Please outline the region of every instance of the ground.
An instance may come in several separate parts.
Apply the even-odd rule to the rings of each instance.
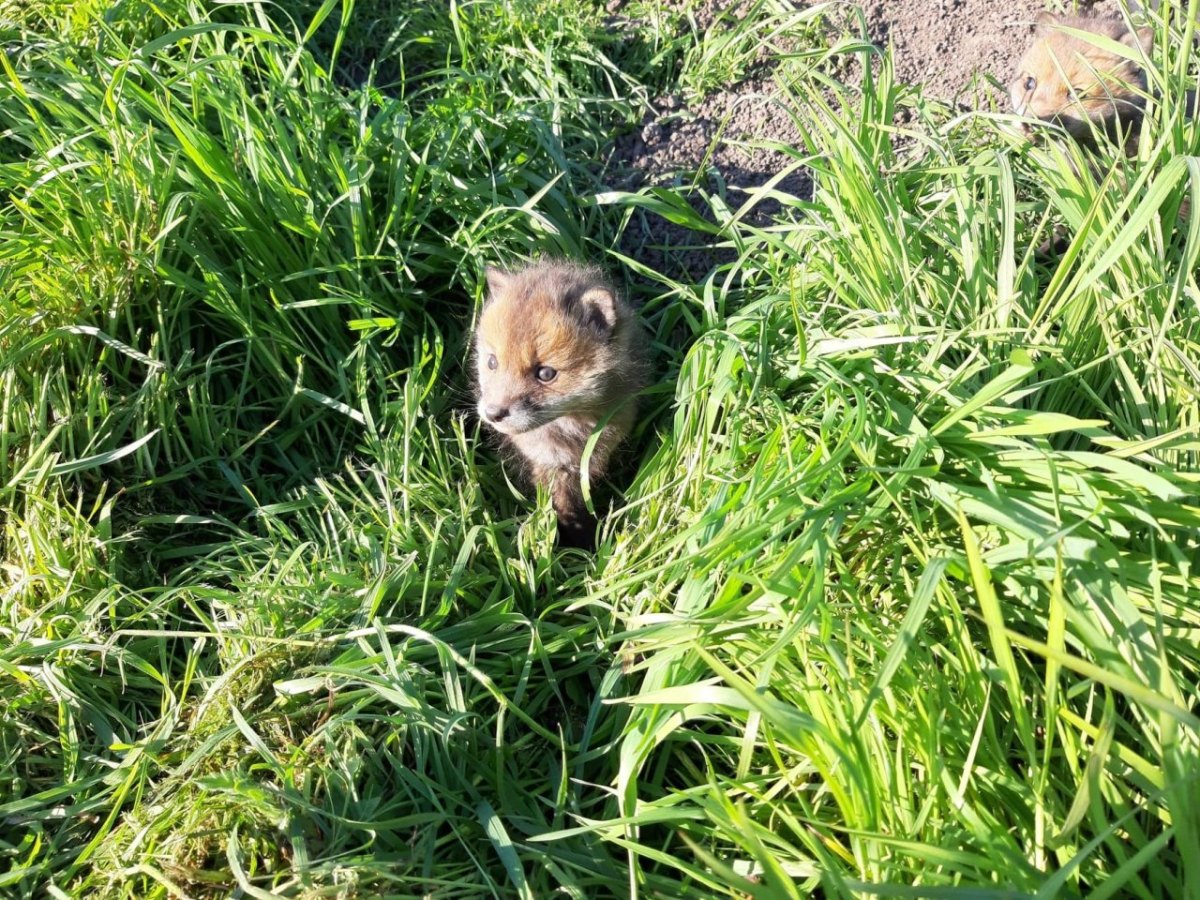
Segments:
[[[717,181],[738,200],[744,199],[744,190],[763,186],[796,158],[757,144],[773,142],[795,148],[803,143],[774,75],[776,55],[765,48],[787,51],[786,42],[767,40],[758,61],[740,81],[685,102],[679,95],[657,97],[638,129],[618,140],[610,162],[617,182],[623,187],[673,183],[707,166],[709,173],[704,185],[714,190]],[[888,0],[863,5],[867,35],[878,47],[891,49],[897,81],[920,86],[924,95],[969,111],[1005,100],[993,83],[1005,85],[1031,38],[1034,20],[1047,6],[1039,0],[1018,0],[1002,3],[991,0]],[[697,246],[698,236],[689,229],[660,220],[631,227],[624,242],[655,267],[676,268],[692,277],[702,277],[715,262],[728,257],[706,246]],[[719,32],[738,22],[749,4],[711,1],[688,7],[698,30]],[[802,167],[776,182],[780,191],[803,197],[812,187]],[[1114,0],[1097,0],[1086,7],[1102,14],[1116,10]],[[768,202],[757,207],[759,222],[770,216],[778,207]],[[613,3],[608,9],[619,12],[623,4]]]

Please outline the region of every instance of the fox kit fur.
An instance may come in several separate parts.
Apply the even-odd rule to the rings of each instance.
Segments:
[[[1147,75],[1139,63],[1061,29],[1066,28],[1089,33],[1114,41],[1148,58],[1153,50],[1154,30],[1150,26],[1131,29],[1121,18],[1086,15],[1065,16],[1043,13],[1038,16],[1034,40],[1022,58],[1010,86],[1010,100],[1016,113],[1060,125],[1079,143],[1093,147],[1096,133],[1104,133],[1114,139],[1123,139],[1125,152],[1130,156],[1137,152],[1138,133],[1147,97]],[[1044,253],[1064,247],[1066,237],[1060,227],[1039,249]],[[1177,218],[1184,222],[1191,212],[1190,198],[1183,198]],[[1195,110],[1195,91],[1187,95],[1188,109]],[[1101,173],[1093,165],[1093,172],[1099,177]]]
[[[1153,29],[1146,27],[1131,30],[1122,19],[1091,16],[1059,16],[1049,13],[1038,15],[1035,39],[1022,58],[1010,86],[1010,97],[1014,110],[1019,114],[1060,125],[1078,141],[1092,143],[1094,131],[1104,132],[1115,138],[1123,128],[1133,134],[1144,112],[1146,91],[1146,74],[1140,64],[1066,32],[1063,28],[1091,32],[1149,56],[1153,43]]]
[[[533,483],[548,487],[557,516],[560,543],[588,548],[593,545],[595,522],[587,511],[582,494],[580,466],[585,445],[600,421],[610,414],[590,457],[588,473],[592,484],[604,474],[613,451],[627,435],[635,418],[634,396],[646,381],[640,328],[632,310],[597,269],[566,262],[543,262],[510,274],[490,267],[486,272],[489,292],[475,335],[478,415],[522,460]]]

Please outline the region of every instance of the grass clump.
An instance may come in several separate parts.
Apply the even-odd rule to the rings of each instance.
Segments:
[[[786,105],[806,127],[793,157],[814,174],[814,196],[789,199],[768,226],[716,196],[703,219],[677,189],[614,194],[597,160],[655,92],[703,93],[747,64],[758,40],[815,41],[817,14],[791,19],[766,3],[722,29],[678,31],[679,13],[642,4],[617,28],[593,4],[395,2],[377,8],[329,3],[294,9],[186,3],[78,8],[60,36],[54,10],[4,18],[0,340],[0,887],[15,896],[655,896],[1187,896],[1200,888],[1197,804],[1198,558],[1197,231],[1175,215],[1193,175],[1196,128],[1174,99],[1195,52],[1164,22],[1155,62],[1164,84],[1135,159],[1098,151],[1132,189],[1078,176],[1096,168],[1074,148],[1017,141],[991,117],[954,118],[893,81],[884,56],[847,89],[817,64],[778,70]],[[518,497],[465,411],[467,339],[484,265],[547,252],[604,258],[636,209],[693,225],[728,251],[699,283],[674,281],[629,261],[662,364],[622,492],[593,562],[553,550],[549,508]],[[1035,250],[1060,222],[1072,238],[1059,258]],[[914,122],[908,152],[892,142],[900,109]]]

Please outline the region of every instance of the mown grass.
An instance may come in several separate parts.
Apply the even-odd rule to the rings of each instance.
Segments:
[[[1200,412],[1200,212],[1178,220],[1179,200],[1198,194],[1197,129],[1182,108],[1197,62],[1175,6],[1158,26],[1155,105],[1135,160],[1103,148],[1098,163],[1049,136],[1030,146],[1001,115],[956,116],[900,86],[848,27],[761,3],[729,30],[698,34],[676,10],[632,4],[617,27],[593,4],[533,1],[447,5],[392,0],[384,5],[18,4],[4,13],[0,153],[0,779],[0,888],[13,896],[791,896],[1197,896],[1200,892],[1198,476]],[[468,412],[467,338],[486,265],[542,252],[587,256],[627,275],[650,328],[661,370],[595,559],[555,550],[546,498],[519,497]],[[706,91],[743,71],[760,36],[793,38],[779,81],[806,137],[792,152],[818,185],[766,228],[748,224],[761,194],[703,196],[717,230],[676,191],[611,192],[603,163],[613,134],[636,123],[653,93]],[[614,250],[636,211],[681,220],[732,252],[699,283],[675,282]],[[831,80],[855,56],[875,59],[860,90]],[[1035,252],[1057,223],[1073,237],[1063,256]],[[897,110],[913,115],[904,152],[893,148]]]

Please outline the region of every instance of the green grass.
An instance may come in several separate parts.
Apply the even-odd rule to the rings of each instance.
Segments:
[[[600,5],[578,2],[220,4],[10,3],[0,15],[0,885],[4,896],[795,897],[1200,897],[1200,203],[1179,219],[1180,199],[1200,199],[1199,129],[1183,112],[1199,61],[1173,5],[1154,52],[1156,103],[1134,160],[1102,148],[1098,164],[1051,137],[1027,144],[1000,113],[959,116],[892,82],[889,59],[869,53],[855,26],[760,3],[741,21],[700,33],[678,9],[632,3],[615,29]],[[586,256],[621,274],[642,306],[660,368],[595,558],[555,550],[548,498],[520,495],[469,413],[468,337],[485,267],[539,253]],[[698,194],[731,257],[698,283],[678,283],[614,249],[637,215],[665,215],[711,232],[680,190],[613,193],[604,163],[613,139],[662,91],[693,97],[743,74],[764,38],[791,54],[779,77],[806,141],[790,151],[818,183],[813,199],[790,198],[771,227],[747,225],[756,196]],[[862,90],[837,83],[856,55],[874,61]],[[1034,252],[1058,224],[1073,238],[1061,259]],[[911,108],[908,149],[893,149],[895,113]]]

